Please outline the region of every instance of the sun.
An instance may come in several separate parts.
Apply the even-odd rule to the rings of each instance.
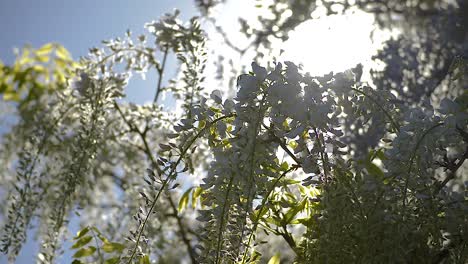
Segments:
[[[335,15],[312,19],[303,23],[290,33],[289,38],[282,46],[283,52],[281,58],[303,64],[304,71],[319,75],[328,73],[331,71],[337,72],[346,70],[355,66],[359,63],[365,64],[370,61],[372,56],[379,44],[372,40],[371,35],[375,29],[373,15],[357,11],[347,15]]]

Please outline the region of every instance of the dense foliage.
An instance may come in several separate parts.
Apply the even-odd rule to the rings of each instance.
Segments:
[[[103,48],[92,48],[86,58],[74,63],[65,49],[57,44],[48,44],[35,51],[27,47],[12,67],[0,64],[0,92],[4,103],[14,108],[15,124],[3,135],[0,156],[2,191],[5,202],[1,205],[4,223],[1,235],[1,250],[13,262],[20,251],[32,226],[36,227],[41,247],[37,259],[41,263],[57,263],[63,250],[73,250],[73,263],[176,263],[187,261],[194,263],[350,263],[465,263],[467,259],[468,208],[465,161],[468,157],[468,122],[467,61],[463,53],[462,40],[452,42],[438,22],[433,28],[438,36],[425,31],[415,47],[408,33],[390,41],[374,58],[387,63],[383,71],[372,70],[372,81],[361,80],[362,66],[342,72],[314,77],[292,62],[277,62],[266,52],[255,54],[250,68],[237,67],[233,72],[244,71],[235,78],[237,89],[233,97],[227,98],[229,88],[207,92],[210,76],[205,70],[207,63],[207,37],[196,17],[183,24],[175,12],[147,24],[148,34],[134,37],[129,30],[125,37],[102,42]],[[233,50],[244,56],[250,50],[273,50],[270,36],[282,38],[320,5],[330,12],[337,6],[330,1],[282,1],[268,7],[277,18],[258,18],[267,29],[278,24],[276,33],[251,28],[241,20],[243,31],[253,42],[245,49],[234,46],[222,29],[217,27]],[[406,24],[408,32],[427,21],[417,15],[432,11],[436,17],[462,13],[466,5],[450,5],[431,0],[422,9],[409,5],[403,11],[399,5],[382,7],[382,0],[371,11],[363,1],[344,1],[340,13],[354,6],[376,14],[380,25],[386,26],[393,12],[413,18],[415,22]],[[124,102],[125,88],[133,74],[144,74],[151,70],[158,74],[153,103],[140,105]],[[180,64],[178,78],[164,82],[168,58],[175,55]],[[204,19],[215,22],[209,13],[218,1],[197,1]],[[170,95],[178,102],[178,112],[161,105],[161,94]],[[77,235],[67,233],[73,219],[78,219],[81,229]],[[283,9],[291,9],[293,13],[288,19],[280,17]],[[433,38],[449,39],[445,46]],[[64,241],[72,241],[71,249],[64,245]],[[429,55],[411,56],[418,51]],[[458,14],[453,19],[467,19]]]

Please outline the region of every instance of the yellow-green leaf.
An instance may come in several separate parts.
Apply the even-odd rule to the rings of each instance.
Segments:
[[[114,258],[110,258],[104,261],[106,262],[103,263],[108,264],[115,264],[119,263],[120,259],[120,257],[112,257]]]
[[[24,65],[34,62],[34,61],[31,57],[23,55],[22,57],[18,59],[17,64],[20,65]]]
[[[289,169],[289,165],[286,161],[282,163],[280,167],[281,169],[281,170],[285,171]]]
[[[38,61],[42,63],[47,63],[49,60],[50,59],[48,55],[38,55],[34,58]]]
[[[102,233],[97,228],[93,226],[93,227],[90,228],[96,233],[98,238],[103,242],[106,243],[110,243],[108,239],[102,235]]]
[[[379,178],[383,178],[384,177],[384,173],[378,166],[371,162],[367,162],[366,164],[366,168],[369,173],[370,174],[379,177]]]
[[[21,98],[20,97],[18,93],[14,92],[5,92],[3,96],[3,100],[8,101],[16,101],[16,102],[20,101]]]
[[[203,189],[201,187],[197,187],[193,190],[192,195],[192,208],[195,209],[197,202],[198,197],[202,194]]]
[[[70,59],[71,56],[67,49],[60,45],[58,45],[56,49],[56,56],[61,59],[66,61]]]
[[[273,256],[272,256],[268,262],[268,264],[280,264],[280,255],[281,254],[277,253]]]
[[[119,243],[111,242],[109,243],[104,243],[103,247],[102,248],[105,252],[110,253],[116,251],[118,251],[120,253],[125,249],[125,245]]]
[[[71,247],[73,249],[80,248],[84,246],[89,243],[92,239],[92,237],[90,236],[86,236],[81,238]]]
[[[190,192],[191,192],[193,188],[189,188],[182,196],[179,201],[178,207],[178,211],[180,212],[186,208],[188,204]]]
[[[150,264],[150,260],[148,255],[146,255],[142,257],[139,259],[139,264]]]
[[[295,141],[291,141],[288,143],[288,147],[289,146],[293,149],[295,149],[298,145],[299,144]]]
[[[52,43],[48,43],[44,45],[35,52],[37,56],[43,56],[50,53],[52,50],[54,46]]]
[[[206,121],[202,120],[200,122],[199,120],[198,128],[201,129],[205,127],[206,123]]]
[[[90,229],[89,230],[89,226],[86,227],[82,229],[83,230],[78,231],[77,235],[73,238],[76,240],[79,239],[88,233]]]
[[[42,73],[47,74],[48,72],[47,68],[42,65],[37,64],[32,66],[33,71],[37,72],[38,73]]]
[[[268,218],[264,218],[263,220],[268,223],[273,224],[277,226],[281,226],[281,222],[275,217],[266,217]]]
[[[90,256],[96,251],[96,247],[91,246],[87,248],[83,248],[77,251],[73,256],[73,258],[80,258]]]
[[[285,215],[284,219],[284,223],[286,224],[290,224],[296,215],[303,210],[304,210],[307,200],[305,199],[303,199],[303,200],[301,203],[297,204],[290,209],[288,211]]]

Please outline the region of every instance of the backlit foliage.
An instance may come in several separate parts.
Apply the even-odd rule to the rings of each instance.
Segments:
[[[63,251],[72,250],[73,263],[177,263],[184,261],[195,263],[313,263],[464,263],[467,259],[468,208],[466,201],[467,186],[460,183],[465,175],[463,165],[468,156],[468,93],[464,89],[457,97],[440,98],[436,104],[429,101],[400,100],[389,87],[375,87],[361,80],[362,69],[357,68],[315,77],[292,62],[251,63],[251,67],[237,77],[235,97],[227,98],[219,88],[208,94],[204,89],[210,76],[205,70],[207,56],[206,35],[196,17],[183,24],[174,12],[146,25],[148,34],[134,37],[129,30],[125,37],[103,41],[103,48],[91,48],[88,56],[75,64],[62,46],[48,44],[35,51],[27,49],[12,67],[2,66],[0,81],[4,101],[14,100],[19,105],[17,122],[3,137],[0,163],[2,167],[1,183],[7,193],[2,209],[5,213],[0,249],[13,262],[24,244],[30,227],[35,225],[41,248],[36,260],[41,263],[60,263]],[[155,96],[151,103],[139,105],[124,102],[125,91],[132,74],[144,74],[150,71],[156,72]],[[463,82],[468,65],[463,57],[455,57],[449,71],[453,82]],[[169,55],[179,61],[179,73],[175,79],[163,83]],[[160,105],[161,93],[174,96],[182,112],[173,113]],[[54,51],[56,68],[45,70],[41,56]],[[72,221],[78,221],[82,229],[75,235],[67,234]],[[355,135],[360,129],[372,136],[370,145]],[[217,1],[197,1],[201,7]],[[72,241],[70,249],[63,241]]]

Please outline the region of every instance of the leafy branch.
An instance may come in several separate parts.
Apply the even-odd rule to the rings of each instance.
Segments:
[[[201,129],[197,133],[188,143],[182,151],[179,157],[176,162],[172,165],[170,170],[166,178],[163,182],[159,190],[153,199],[150,207],[144,219],[139,228],[136,238],[135,245],[131,252],[131,254],[127,263],[130,264],[135,256],[142,235],[149,217],[152,213],[159,198],[162,192],[173,178],[177,167],[193,144],[210,126],[217,123],[217,122],[234,116],[233,114],[219,117],[208,123]]]

